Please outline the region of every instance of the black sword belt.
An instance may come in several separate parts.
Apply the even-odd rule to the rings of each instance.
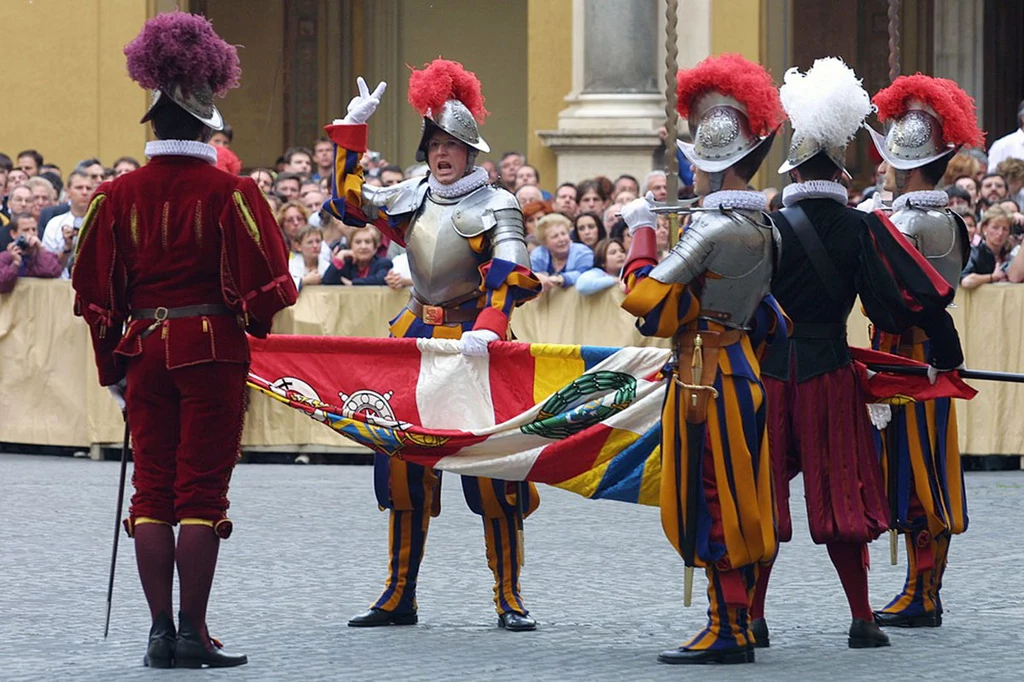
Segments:
[[[170,308],[162,307],[147,309],[133,309],[130,316],[136,320],[156,320],[161,322],[165,320],[204,316],[233,316],[238,314],[222,304],[201,304]]]

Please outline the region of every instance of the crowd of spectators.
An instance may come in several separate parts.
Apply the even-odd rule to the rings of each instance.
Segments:
[[[584,296],[616,286],[631,240],[620,214],[625,203],[651,192],[656,201],[668,201],[669,188],[665,170],[653,170],[641,179],[625,173],[613,178],[600,176],[575,183],[548,184],[520,152],[505,152],[497,162],[482,160],[492,182],[515,194],[523,211],[531,264],[545,290],[576,287]],[[231,150],[233,133],[229,125],[210,140],[218,148],[218,165],[226,171],[250,176],[264,193],[291,250],[290,273],[299,288],[322,285],[385,285],[398,290],[412,285],[407,260],[399,245],[387,241],[375,228],[346,226],[321,209],[331,194],[334,147],[327,138],[317,139],[311,147],[294,146],[286,150],[272,167],[247,168]],[[0,152],[0,293],[11,291],[18,277],[70,277],[78,235],[91,195],[101,183],[139,168],[138,160],[122,156],[106,167],[98,158],[84,159],[67,174],[32,148],[11,157]],[[988,154],[978,149],[960,150],[951,160],[939,186],[948,194],[950,207],[965,221],[971,242],[971,256],[962,276],[962,287],[972,288],[993,282],[1024,282],[1024,258],[1017,258],[1024,234],[1024,102],[1017,111],[1020,128],[993,143]],[[428,172],[424,163],[402,168],[372,150],[361,158],[366,183],[387,187]],[[868,209],[885,206],[892,198],[895,173],[883,163],[878,166],[872,185],[849,192],[849,204]],[[670,249],[670,229],[667,217],[660,215],[656,233],[660,258]],[[781,205],[781,193],[773,187],[764,190],[773,209]],[[692,198],[692,187],[684,184],[680,189],[678,199]]]

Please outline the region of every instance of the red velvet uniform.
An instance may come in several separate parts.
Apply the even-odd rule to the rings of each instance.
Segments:
[[[90,325],[101,385],[113,385],[127,376],[127,403],[135,461],[129,528],[140,517],[173,525],[183,519],[219,522],[226,517],[228,483],[238,452],[243,422],[249,351],[245,332],[264,337],[276,312],[295,302],[297,293],[288,273],[286,247],[265,199],[252,180],[227,174],[200,158],[178,155],[155,156],[147,166],[98,187],[82,227],[73,275],[77,311]],[[208,314],[161,321],[131,318],[134,310],[199,306],[225,306],[227,314]]]

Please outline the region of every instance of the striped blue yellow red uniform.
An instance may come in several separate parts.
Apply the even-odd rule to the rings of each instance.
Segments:
[[[375,494],[381,509],[390,509],[389,552],[389,574],[384,591],[372,607],[398,613],[415,613],[418,570],[422,560],[430,518],[439,514],[441,473],[378,452],[374,465]],[[483,518],[487,561],[495,579],[494,602],[497,613],[528,613],[521,597],[519,581],[522,553],[521,521],[539,506],[539,496],[535,484],[462,476],[464,496],[470,509]],[[400,338],[459,338],[465,330],[487,328],[507,339],[512,309],[539,294],[541,285],[528,268],[500,259],[492,259],[487,234],[467,239],[476,258],[480,277],[480,295],[458,307],[479,311],[475,321],[437,325],[428,324],[407,307],[390,322],[390,335]],[[327,131],[336,146],[332,198],[324,206],[333,216],[350,225],[374,224],[386,236],[404,246],[406,230],[420,207],[408,213],[391,215],[382,212],[379,218],[368,220],[362,205],[363,170],[358,160],[366,149],[367,126],[363,125],[328,126]]]
[[[704,568],[708,579],[708,621],[706,627],[680,648],[687,650],[725,650],[745,647],[753,643],[747,615],[757,577],[757,563],[774,560],[778,547],[774,502],[766,426],[765,394],[760,379],[759,350],[779,334],[788,334],[787,319],[770,296],[760,307],[750,333],[741,333],[737,342],[722,346],[717,357],[717,370],[713,385],[718,395],[710,399],[704,430],[704,452],[700,464],[701,483],[698,487],[695,564]],[[663,528],[670,542],[682,556],[688,504],[687,429],[685,400],[691,393],[673,380],[669,383],[662,414],[660,509]],[[693,331],[727,332],[724,326],[699,318],[700,302],[687,286],[678,283],[666,284],[647,277],[651,267],[642,267],[630,273],[627,265],[629,291],[622,307],[639,318],[637,326],[644,335],[666,337]],[[679,368],[680,380],[689,384],[686,368]]]
[[[942,613],[940,589],[947,561],[951,535],[963,533],[969,524],[962,465],[959,448],[955,408],[950,398],[892,406],[893,414],[885,436],[878,439],[887,484],[896,486],[896,516],[891,523],[904,535],[908,560],[907,577],[902,591],[879,611],[912,617]],[[913,328],[901,336],[872,331],[872,347],[923,362],[929,357],[930,343],[921,329]],[[892,443],[896,449],[895,470],[890,470],[888,448]]]

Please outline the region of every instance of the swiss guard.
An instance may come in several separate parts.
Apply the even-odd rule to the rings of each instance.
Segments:
[[[940,589],[946,566],[951,535],[963,533],[969,524],[954,405],[949,397],[892,408],[891,419],[882,435],[883,459],[893,506],[890,526],[905,535],[908,561],[907,577],[903,591],[874,615],[879,626],[936,627],[942,624]],[[974,100],[953,81],[918,74],[900,77],[873,97],[880,121],[890,125],[884,136],[869,128],[876,149],[894,171],[896,188],[891,221],[955,291],[971,251],[965,222],[947,207],[948,195],[938,188],[950,158],[963,146],[983,147],[984,135],[977,127]],[[898,335],[873,330],[873,348],[927,362],[934,342],[923,328],[913,327]]]
[[[656,220],[649,197],[634,200],[621,211],[633,238],[624,273],[630,290],[622,306],[638,318],[642,334],[674,339],[675,354],[662,415],[661,517],[665,534],[687,564],[687,600],[693,566],[705,568],[709,606],[707,626],[681,647],[660,653],[658,660],[667,664],[748,663],[755,659],[748,609],[760,562],[772,561],[778,549],[765,421],[767,409],[751,327],[757,327],[759,336],[786,332],[786,323],[779,308],[766,304],[775,256],[775,234],[764,195],[747,187],[768,152],[784,116],[773,80],[764,68],[735,54],[709,58],[677,75],[678,111],[687,120],[695,142],[678,144],[695,169],[695,189],[704,201],[680,240],[661,263],[657,263]]]
[[[457,62],[438,59],[410,75],[408,100],[422,117],[423,128],[416,159],[429,165],[429,175],[379,189],[364,183],[359,158],[367,150],[368,121],[387,85],[381,82],[371,93],[362,78],[358,79],[359,94],[351,100],[346,116],[325,128],[336,147],[333,199],[324,204],[332,215],[350,225],[372,224],[407,250],[413,286],[410,302],[389,326],[393,337],[459,339],[466,356],[486,356],[488,342],[508,339],[512,309],[539,294],[540,284],[530,271],[523,216],[514,195],[489,183],[487,170],[474,164],[478,153],[490,151],[478,128],[487,114],[479,80]],[[380,507],[390,510],[389,573],[383,593],[368,611],[349,620],[349,627],[367,627],[417,624],[416,586],[431,517],[440,513],[440,473],[378,452],[375,458],[375,491]],[[465,476],[461,478],[466,502],[483,520],[487,560],[495,580],[494,597],[499,627],[516,632],[537,628],[520,595],[520,574],[523,558],[523,519],[540,505],[535,484]]]
[[[768,347],[761,367],[768,398],[768,425],[782,542],[792,538],[788,482],[802,471],[810,533],[815,544],[824,544],[846,593],[852,617],[847,641],[850,648],[888,647],[889,639],[874,622],[868,597],[867,544],[889,528],[889,511],[864,390],[846,342],[846,322],[857,295],[875,327],[897,333],[916,324],[929,330],[935,340],[929,360],[939,370],[952,370],[963,361],[958,337],[945,308],[954,294],[881,212],[863,213],[848,207],[848,195],[843,183],[845,149],[871,110],[869,97],[855,73],[838,58],[817,59],[806,74],[790,68],[779,94],[794,127],[788,158],[779,170],[793,181],[783,192],[784,209],[772,214],[782,238],[780,263],[771,290],[794,324],[789,340]],[[758,646],[770,645],[763,609],[771,566],[765,566],[759,577],[753,608]]]
[[[206,142],[224,123],[212,99],[237,86],[240,72],[236,49],[221,39],[206,18],[181,12],[156,15],[125,49],[130,77],[153,92],[152,105],[141,121],[150,123],[157,140],[146,144],[147,166],[98,187],[82,226],[73,272],[76,311],[90,326],[100,383],[108,388],[127,415],[134,449],[133,497],[125,528],[134,541],[139,575],[153,621],[144,665],[165,668],[229,667],[247,663],[245,655],[227,654],[207,630],[207,608],[220,542],[230,536],[233,523],[227,518],[229,481],[238,456],[245,408],[249,351],[246,333],[266,337],[275,313],[297,300],[281,232],[255,182],[216,169],[217,151]],[[172,593],[176,565],[181,589],[177,629],[173,618]]]

